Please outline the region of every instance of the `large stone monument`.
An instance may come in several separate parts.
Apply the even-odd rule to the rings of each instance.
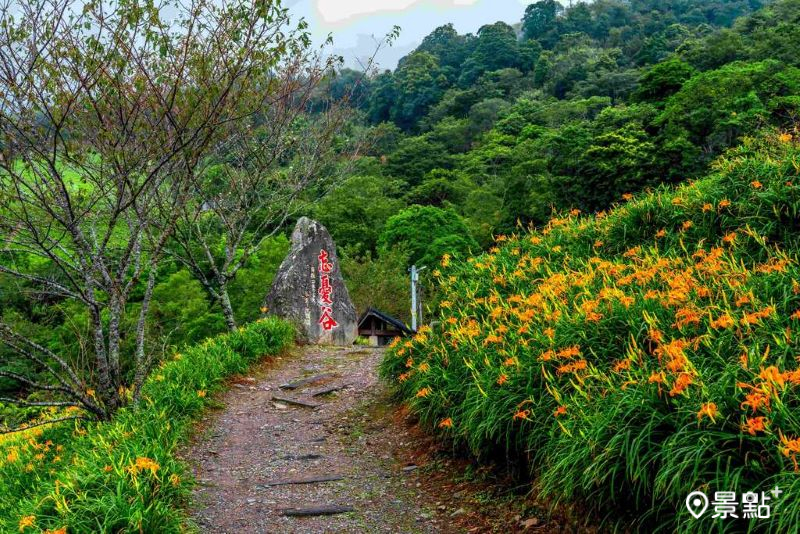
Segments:
[[[306,217],[302,217],[298,221],[291,237],[291,249],[279,268],[265,302],[270,314],[279,316],[297,323],[302,342],[316,344],[351,345],[357,334],[357,316],[341,274],[335,244],[324,226]]]

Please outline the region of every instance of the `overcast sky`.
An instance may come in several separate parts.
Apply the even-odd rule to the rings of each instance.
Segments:
[[[394,68],[398,60],[416,47],[426,35],[439,26],[452,21],[459,33],[475,33],[482,25],[500,20],[513,24],[520,21],[526,6],[536,0],[284,0],[284,6],[289,7],[295,17],[304,17],[309,23],[315,42],[322,43],[329,33],[334,35],[334,53],[343,55],[348,65],[353,66],[358,64],[357,60],[370,56],[376,47],[373,36],[379,39],[390,31],[395,24],[402,28],[401,35],[392,48],[384,49],[377,58],[381,68]]]

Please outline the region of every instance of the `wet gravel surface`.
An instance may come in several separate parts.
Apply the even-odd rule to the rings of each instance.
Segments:
[[[377,367],[383,353],[378,349],[319,347],[303,347],[275,361],[269,369],[241,379],[219,398],[224,408],[210,414],[194,444],[182,453],[191,465],[199,484],[195,492],[192,518],[201,532],[238,533],[303,533],[356,532],[416,533],[459,531],[421,494],[415,468],[400,464],[389,451],[402,443],[403,437],[380,421],[372,421],[366,407],[375,402],[385,402],[385,393],[377,375]],[[322,516],[296,517],[285,515],[286,510],[319,506],[353,508],[350,512]],[[320,380],[290,390],[281,389],[281,385],[325,374]],[[276,396],[319,405],[307,408],[272,398]],[[334,387],[347,386],[335,392],[316,396],[312,394]],[[317,478],[339,479],[299,484]],[[382,454],[382,442],[387,442],[386,454]]]

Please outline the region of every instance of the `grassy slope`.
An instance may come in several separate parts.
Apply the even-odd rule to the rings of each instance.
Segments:
[[[111,422],[77,425],[63,424],[9,436],[0,442],[0,532],[51,530],[55,532],[180,532],[185,521],[182,507],[186,504],[190,489],[185,467],[175,456],[176,449],[187,437],[193,421],[201,415],[213,392],[221,388],[223,380],[232,374],[245,371],[249,365],[265,355],[273,355],[288,346],[294,340],[294,329],[287,323],[274,319],[266,319],[186,350],[156,370],[144,385],[142,401],[139,407],[122,409]]]
[[[574,213],[554,220],[542,231],[499,239],[498,248],[468,261],[445,259],[439,275],[445,294],[440,325],[395,348],[386,358],[382,371],[424,421],[481,455],[502,454],[528,462],[542,491],[556,500],[578,500],[593,506],[612,521],[621,517],[652,529],[695,531],[747,529],[751,522],[691,520],[683,504],[690,491],[765,491],[777,483],[790,498],[773,508],[773,519],[751,523],[763,530],[784,531],[800,522],[800,507],[793,504],[800,490],[796,461],[800,453],[800,373],[797,359],[800,331],[800,248],[800,148],[789,135],[748,141],[718,161],[709,177],[674,190],[661,190],[632,200],[606,214],[586,218]]]

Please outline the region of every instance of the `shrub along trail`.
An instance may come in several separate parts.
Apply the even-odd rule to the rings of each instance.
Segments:
[[[224,409],[211,416],[201,436],[184,455],[193,464],[198,483],[194,519],[202,532],[448,532],[447,515],[421,496],[417,487],[418,475],[393,459],[389,450],[404,439],[378,422],[364,429],[361,424],[364,406],[383,392],[375,371],[384,351],[372,349],[347,349],[306,347],[273,362],[270,368],[238,381],[221,399]],[[326,508],[353,509],[349,512],[303,517],[286,516],[286,509]],[[386,442],[386,454],[374,454],[375,444]],[[294,404],[274,397],[319,405],[314,408]],[[347,387],[328,394],[313,395],[343,385]],[[300,382],[295,389],[280,388],[293,382]]]

